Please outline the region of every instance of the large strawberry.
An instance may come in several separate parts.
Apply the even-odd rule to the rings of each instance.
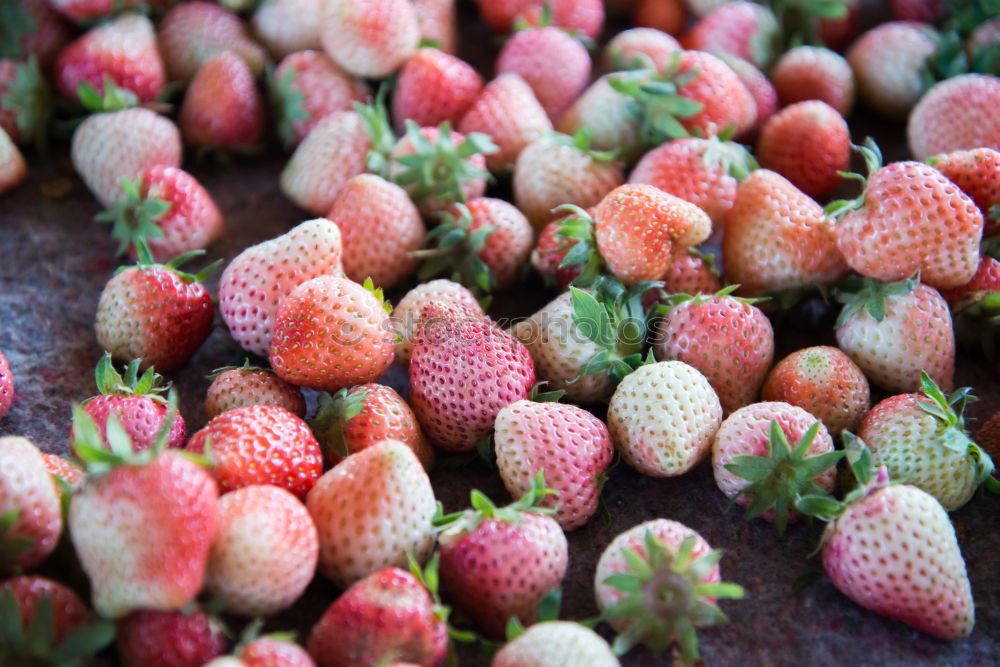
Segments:
[[[592,630],[580,624],[566,621],[546,621],[535,624],[515,637],[508,636],[508,641],[495,655],[490,667],[557,667],[566,663],[601,667],[618,667],[619,661],[605,640]]]
[[[0,571],[31,569],[43,562],[54,549],[62,532],[63,522],[57,488],[48,474],[41,452],[29,439],[15,436],[0,437],[0,524]]]
[[[409,0],[330,0],[324,4],[324,9],[320,17],[321,42],[327,53],[344,69],[353,75],[370,78],[384,78],[399,68],[417,49],[419,38],[419,27],[415,9]]]
[[[920,98],[923,92],[921,71],[926,61],[937,49],[937,31],[925,24],[906,22],[888,22],[877,26],[860,37],[845,55],[852,68],[861,100],[880,114],[895,118],[904,118]]]
[[[252,72],[240,56],[230,51],[223,51],[206,62],[200,67],[188,87],[180,110],[179,124],[186,143],[198,149],[245,150],[253,148],[261,141],[264,130],[264,105]]]
[[[419,329],[423,308],[430,303],[450,303],[468,308],[484,316],[482,308],[473,294],[465,287],[458,283],[444,279],[437,279],[417,285],[402,297],[392,312],[392,321],[397,337],[395,352],[395,362],[405,367],[409,364],[414,336]]]
[[[405,120],[411,120],[420,126],[435,126],[447,120],[455,126],[478,95],[483,85],[482,78],[469,64],[454,56],[434,48],[420,48],[412,55],[400,71],[393,93],[392,102],[392,114],[397,131],[405,130]]]
[[[239,55],[247,64],[256,77],[263,72],[267,54],[249,35],[245,25],[236,15],[217,3],[198,0],[176,4],[163,18],[158,27],[158,43],[171,79],[187,82],[193,78],[201,66],[223,51],[231,51]]]
[[[118,622],[116,646],[123,667],[141,667],[154,664],[166,667],[186,667],[203,664],[224,653],[227,642],[226,630],[220,621],[202,609],[195,608],[191,610],[173,611],[141,610],[132,612]]]
[[[9,410],[14,400],[15,392],[13,378],[8,362],[1,349],[0,352],[0,418],[2,418]]]
[[[915,159],[924,159],[933,155],[957,150],[972,149],[983,147],[1000,151],[1000,77],[981,74],[964,74],[934,85],[920,100],[913,109],[907,122],[907,135],[910,151]]]

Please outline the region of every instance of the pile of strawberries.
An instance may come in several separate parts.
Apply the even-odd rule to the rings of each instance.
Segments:
[[[633,0],[476,0],[479,17],[502,41],[489,80],[463,59],[454,0],[308,0],[226,1],[0,0],[0,194],[27,177],[21,150],[68,138],[73,167],[105,210],[98,217],[131,260],[106,283],[95,312],[97,393],[67,413],[69,457],[47,453],[17,434],[0,438],[0,574],[0,664],[77,665],[115,650],[122,665],[444,665],[458,641],[479,641],[494,665],[611,665],[637,645],[693,663],[699,658],[696,630],[721,623],[744,589],[721,578],[722,553],[685,524],[662,516],[632,527],[606,545],[593,574],[598,617],[585,624],[559,620],[559,591],[572,556],[565,533],[591,522],[615,458],[650,478],[683,476],[708,458],[721,494],[782,533],[804,516],[827,522],[819,546],[826,575],[853,602],[943,640],[962,640],[974,629],[973,593],[949,513],[1000,488],[990,456],[1000,454],[1000,412],[971,437],[963,417],[972,389],[954,387],[956,351],[968,336],[987,340],[1000,306],[1000,95],[1000,19],[995,1],[894,0],[877,9],[855,0]],[[183,269],[226,233],[225,212],[181,163],[187,152],[250,161],[276,138],[288,155],[279,190],[313,219],[191,274]],[[187,364],[219,319],[248,359],[216,371],[203,404],[209,423],[190,434],[166,374]],[[427,474],[437,465],[493,465],[512,499],[504,507],[474,490],[467,510],[446,515]],[[294,606],[318,573],[342,591],[297,645],[290,634],[259,635],[265,619]],[[855,103],[905,126],[911,159],[886,164],[877,143],[849,132]],[[782,321],[839,308],[830,345],[812,345],[775,360]],[[555,296],[543,309],[510,323],[490,317],[491,297],[545,280]],[[57,553],[78,563],[90,584],[87,592],[30,572]],[[0,352],[0,418],[11,408],[16,378]],[[394,363],[408,369],[408,392],[379,383]],[[894,17],[859,35],[858,25],[877,13]],[[215,298],[203,283],[224,263]],[[219,616],[247,627],[233,639]],[[991,349],[969,349],[995,365]],[[607,24],[637,25],[613,35]]]

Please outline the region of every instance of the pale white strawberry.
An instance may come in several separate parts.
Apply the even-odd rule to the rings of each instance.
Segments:
[[[281,58],[292,53],[305,50],[321,48],[320,35],[320,23],[316,19],[322,10],[323,4],[322,0],[266,0],[258,5],[252,17],[251,24],[257,37],[275,58]]]
[[[49,474],[41,451],[28,438],[10,436],[0,438],[0,569],[5,571],[16,568],[33,568],[43,562],[56,547],[63,525],[59,493]]]
[[[533,624],[522,634],[511,640],[494,656],[491,667],[558,667],[569,664],[591,667],[618,667],[620,663],[605,640],[594,631],[578,623],[566,621],[547,621]]]
[[[384,78],[399,68],[416,49],[420,38],[420,32],[416,11],[410,0],[326,0],[322,14],[319,18],[321,43],[327,52],[342,68],[354,75],[369,78]]]

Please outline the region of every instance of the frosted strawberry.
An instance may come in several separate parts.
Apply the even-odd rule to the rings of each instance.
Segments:
[[[448,303],[468,308],[473,312],[485,316],[479,303],[473,294],[465,287],[458,283],[444,279],[437,279],[418,285],[405,294],[395,307],[391,318],[397,335],[395,362],[405,367],[409,364],[414,336],[420,327],[423,307],[431,303]]]
[[[894,118],[903,118],[921,97],[923,90],[920,72],[926,61],[937,49],[936,31],[928,25],[910,22],[887,22],[869,30],[854,43],[846,55],[854,73],[860,99],[880,114]]]
[[[836,298],[846,304],[837,321],[836,332],[838,346],[861,368],[872,382],[892,392],[912,392],[920,387],[920,374],[923,370],[940,386],[947,391],[951,391],[955,362],[955,338],[951,315],[947,304],[936,290],[913,279],[885,285],[869,280],[855,282],[851,287],[856,291],[841,290]]]
[[[518,19],[522,19],[529,25],[537,25],[548,22],[569,32],[579,32],[592,39],[596,39],[600,34],[604,18],[604,10],[600,0],[554,0],[546,3],[538,0],[477,0],[477,5],[484,19],[494,32],[505,34],[517,27]]]
[[[273,371],[250,365],[248,358],[242,367],[225,367],[215,370],[211,376],[212,382],[207,391],[203,408],[206,416],[211,419],[224,412],[238,408],[254,405],[272,405],[281,407],[303,419],[306,412],[305,400],[300,389],[282,380]]]
[[[5,192],[21,184],[27,176],[27,164],[19,149],[3,128],[0,128],[0,193]]]
[[[335,112],[352,110],[354,102],[363,102],[369,95],[369,89],[365,83],[348,75],[325,54],[319,51],[305,50],[292,53],[283,58],[268,80],[271,99],[279,136],[287,148],[297,146],[320,120]]]
[[[722,421],[723,410],[718,397],[707,379],[691,366],[679,361],[662,361],[642,366],[622,380],[611,398],[607,418],[608,427],[617,449],[628,464],[642,473],[654,477],[677,476],[690,470],[709,453],[712,440]]]
[[[854,105],[855,93],[854,75],[850,65],[844,57],[827,48],[808,46],[800,46],[790,50],[781,56],[774,66],[771,77],[783,107],[806,100],[820,100],[828,104],[844,117],[849,115]]]
[[[572,530],[585,524],[597,509],[599,496],[606,470],[613,456],[613,448],[607,428],[600,420],[579,407],[555,402],[537,402],[546,395],[540,395],[531,400],[522,400],[507,406],[498,413],[495,424],[494,440],[498,467],[505,486],[513,498],[520,498],[530,491],[532,482],[539,472],[543,472],[547,485],[557,493],[543,499],[539,506],[555,508],[554,518],[564,530]]]
[[[535,382],[535,368],[528,350],[515,338],[496,327],[495,323],[470,308],[448,304],[429,303],[421,312],[421,323],[414,336],[410,364],[410,403],[428,438],[442,449],[451,452],[472,451],[479,440],[489,433],[500,410],[511,403],[526,398]],[[467,389],[461,397],[452,388],[456,382],[462,382]]]
[[[938,83],[928,90],[912,110],[907,123],[907,135],[910,151],[915,159],[924,159],[933,155],[952,151],[984,147],[1000,151],[1000,77],[980,74],[965,74]]]
[[[590,77],[591,67],[590,58],[581,42],[555,27],[528,28],[516,33],[505,45],[498,56],[496,66],[498,74],[515,73],[521,76],[531,87],[539,101],[551,119],[555,120],[569,107],[585,88]]]
[[[861,369],[839,348],[826,346],[816,346],[799,350],[782,359],[769,373],[761,391],[762,400],[771,402],[778,401],[788,403],[804,409],[821,421],[832,436],[838,438],[845,429],[854,430],[870,406],[870,391],[867,379]]]
[[[540,507],[539,502],[554,491],[545,488],[543,474],[539,471],[527,493],[510,505],[499,509],[481,492],[472,490],[470,510],[436,518],[435,525],[440,532],[438,539],[439,544],[441,585],[460,608],[471,616],[488,637],[502,637],[509,618],[515,617],[525,625],[533,623],[541,601],[549,591],[560,587],[567,568],[568,548],[566,538],[559,525],[550,515],[553,510]],[[529,569],[520,566],[527,562],[533,564]]]
[[[829,285],[847,273],[847,267],[834,242],[834,224],[819,205],[782,176],[770,170],[758,169],[750,174],[739,186],[733,206],[727,214],[722,248],[726,277],[733,283],[741,284],[741,293],[750,296],[802,287],[812,284]]]
[[[424,224],[417,209],[403,188],[378,176],[371,174],[361,174],[347,181],[339,191],[327,216],[340,230],[344,246],[343,257],[345,275],[356,282],[361,282],[370,277],[374,283],[388,290],[414,273],[419,265],[410,254],[424,246],[426,234]]]
[[[434,48],[420,48],[410,57],[399,73],[393,93],[391,110],[397,132],[405,129],[405,120],[411,120],[419,126],[435,126],[447,120],[455,126],[478,95],[483,85],[482,78],[469,64],[456,57]]]
[[[375,381],[387,370],[394,357],[394,334],[389,317],[392,308],[383,298],[381,288],[376,289],[369,278],[363,286],[346,278],[324,275],[302,283],[286,296],[274,316],[274,330],[269,355],[272,366],[280,377],[296,385],[327,391],[331,391],[361,383]]]
[[[850,169],[851,141],[848,125],[839,112],[824,102],[816,99],[788,105],[769,119],[762,129],[757,142],[757,157],[762,167],[779,173],[806,194],[816,199],[824,199],[834,192],[842,181],[841,173]]]
[[[745,520],[761,517],[774,523],[779,533],[784,533],[788,523],[798,521],[799,515],[794,509],[795,502],[803,496],[828,494],[833,491],[836,474],[836,464],[843,455],[843,451],[834,451],[832,438],[822,423],[813,415],[801,408],[782,402],[763,402],[746,406],[731,414],[721,425],[715,436],[712,447],[712,464],[716,483],[724,494],[736,503],[746,508]]]
[[[80,124],[73,135],[71,153],[74,168],[102,206],[109,207],[123,196],[122,179],[137,179],[149,168],[159,165],[166,167],[180,167],[182,150],[179,131],[172,121],[148,109],[134,108],[91,115]]]
[[[103,90],[108,79],[119,87],[132,92],[140,102],[151,102],[159,96],[166,83],[164,64],[157,49],[156,37],[150,19],[137,14],[127,14],[93,28],[68,46],[62,51],[54,67],[56,90],[67,98],[77,100],[80,84],[86,83],[99,91]]]
[[[614,644],[618,651],[625,652],[641,642],[654,653],[663,653],[676,641],[686,664],[694,664],[698,658],[696,628],[725,623],[728,619],[715,603],[719,599],[741,599],[744,594],[743,587],[722,581],[718,564],[722,557],[722,551],[714,551],[701,535],[679,522],[666,519],[655,519],[637,525],[615,537],[601,555],[596,567],[594,586],[598,607],[618,634]]]
[[[222,274],[219,285],[219,310],[232,336],[241,347],[260,356],[266,356],[271,344],[274,317],[282,300],[300,284],[320,275],[336,274],[341,271],[341,235],[336,225],[324,218],[304,222],[282,235],[246,249],[231,261]]]
[[[52,113],[51,89],[39,66],[38,59],[32,54],[26,62],[17,62],[7,59],[0,59],[0,127],[8,134],[15,144],[24,145],[36,143],[40,146],[45,145]]]
[[[64,527],[57,488],[50,477],[40,450],[28,439],[15,436],[0,437],[0,530],[0,571],[5,572],[32,569],[44,561],[55,548]]]
[[[8,412],[14,400],[15,392],[13,378],[8,362],[1,349],[0,351],[0,420]]]
[[[163,17],[158,29],[158,43],[171,79],[189,82],[205,63],[224,51],[231,51],[242,58],[256,77],[263,72],[267,54],[249,35],[245,25],[236,15],[216,3],[195,0],[177,4]]]
[[[768,67],[774,55],[772,46],[779,34],[779,24],[773,12],[766,7],[752,3],[725,2],[708,13],[681,37],[681,42],[685,49],[716,53],[728,53],[741,58],[762,69]]]
[[[219,620],[202,609],[195,608],[189,612],[183,611],[165,611],[143,610],[133,612],[121,619],[118,624],[116,647],[123,667],[138,667],[155,664],[167,667],[184,667],[197,664],[202,665],[225,652],[227,641],[226,630]]]
[[[649,69],[659,71],[665,68],[669,64],[671,55],[681,47],[676,39],[663,31],[652,28],[637,27],[621,31],[613,37],[604,48],[601,63],[601,71],[608,72],[635,69]]]
[[[81,564],[91,582],[94,608],[102,617],[117,618],[137,609],[176,610],[191,602],[202,586],[208,553],[218,525],[218,489],[210,474],[177,450],[165,449],[168,426],[163,427],[153,447],[134,454],[133,445],[115,417],[108,420],[107,439],[111,449],[106,449],[96,426],[80,407],[74,408],[74,454],[88,465],[88,479],[85,487],[72,498],[68,520],[70,535]],[[167,425],[175,411],[172,406]]]
[[[420,34],[415,7],[409,0],[330,0],[319,18],[322,44],[327,53],[344,69],[354,75],[367,78],[384,78],[399,68],[417,49]]]
[[[264,106],[252,72],[240,55],[225,50],[208,61],[197,71],[188,88],[180,110],[179,123],[186,143],[198,149],[246,150],[255,146],[261,141],[264,129]]]
[[[350,456],[323,475],[310,492],[305,504],[317,527],[320,544],[319,571],[338,586],[345,587],[382,568],[406,565],[408,553],[420,562],[426,561],[434,546],[432,519],[435,513],[436,501],[427,475],[413,451],[402,443],[386,440]],[[364,503],[357,503],[358,496],[368,498]]]
[[[770,322],[761,310],[754,305],[754,301],[730,296],[738,286],[730,286],[713,295],[692,296],[681,294],[669,298],[663,318],[657,325],[658,337],[653,349],[658,360],[677,360],[687,363],[705,375],[718,396],[725,412],[730,413],[753,402],[757,396],[773,360],[774,350],[774,335]]]
[[[430,470],[434,460],[434,454],[423,435],[412,409],[396,391],[385,385],[371,383],[340,390],[333,395],[321,394],[316,415],[310,421],[310,426],[331,465],[335,465],[345,458],[385,440],[395,440],[409,446],[420,460],[425,469]]]
[[[457,12],[455,4],[456,0],[413,0],[420,31],[421,42],[431,44],[445,53],[454,54],[458,52]]]
[[[276,60],[300,51],[321,50],[320,27],[317,17],[322,13],[322,3],[318,0],[268,0],[257,5],[250,20],[255,35]]]
[[[861,275],[885,281],[901,280],[918,270],[924,283],[937,288],[952,288],[966,283],[973,277],[979,262],[979,244],[982,236],[983,216],[971,199],[941,173],[929,165],[912,161],[896,162],[883,167],[880,150],[871,139],[858,149],[865,161],[869,177],[852,176],[864,183],[864,191],[856,199],[831,203],[827,209],[841,220],[836,227],[837,245],[849,265]]]
[[[494,656],[491,667],[555,667],[568,661],[574,664],[585,664],[594,667],[616,667],[620,664],[605,640],[594,631],[580,624],[566,621],[547,621],[537,623],[513,638],[508,635],[508,642]]]
[[[984,239],[994,236],[1000,228],[1000,150],[985,148],[978,148],[967,150],[959,150],[930,157],[926,162],[942,173],[972,199],[984,216]]]
[[[316,528],[306,508],[295,496],[283,489],[272,485],[251,485],[226,494],[219,500],[219,529],[209,555],[205,585],[211,595],[221,597],[225,602],[225,611],[244,616],[269,616],[287,608],[297,600],[314,576],[319,546]]]

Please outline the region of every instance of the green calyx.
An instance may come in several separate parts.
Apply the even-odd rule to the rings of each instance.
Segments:
[[[541,381],[532,386],[529,395],[529,400],[536,403],[559,402],[566,392],[562,390],[556,390],[543,393],[542,389],[549,381]]]
[[[557,132],[553,132],[549,135],[553,141],[558,145],[569,146],[578,150],[586,155],[596,162],[601,163],[607,163],[617,161],[621,156],[621,150],[612,150],[602,151],[591,148],[591,143],[593,136],[593,130],[587,127],[580,127],[573,135],[569,135]]]
[[[208,375],[205,377],[212,380],[229,371],[236,370],[242,371],[244,373],[250,373],[263,372],[270,373],[273,371],[251,364],[251,363],[249,358],[245,358],[242,366],[228,366],[216,368]]]
[[[681,293],[670,294],[664,298],[665,303],[658,304],[656,308],[657,313],[662,315],[682,304],[689,303],[696,305],[703,305],[716,298],[727,297],[740,303],[748,305],[754,305],[768,301],[769,297],[735,297],[731,295],[740,288],[741,284],[733,284],[724,287],[714,294],[699,294],[693,295]]]
[[[216,260],[197,273],[193,274],[179,270],[179,267],[194,258],[204,255],[205,251],[200,249],[189,251],[178,256],[164,264],[157,263],[153,260],[146,238],[139,238],[135,243],[137,258],[135,268],[142,271],[158,269],[167,270],[173,273],[186,283],[202,283],[222,264],[222,259]],[[123,266],[117,269],[115,275],[133,267]]]
[[[268,87],[269,98],[274,115],[279,137],[285,147],[290,148],[294,141],[295,135],[294,124],[309,120],[311,115],[305,106],[306,94],[295,85],[297,73],[294,67],[288,67],[279,77],[272,65],[268,64],[266,72],[266,79]]]
[[[53,601],[49,595],[42,596],[35,604],[31,619],[23,619],[21,608],[11,590],[2,590],[0,594],[0,665],[51,665],[61,667],[72,667],[90,664],[90,660],[113,641],[116,629],[114,622],[93,615],[56,643],[56,622]]]
[[[576,205],[566,204],[554,209],[554,213],[567,212],[568,216],[556,222],[556,235],[565,241],[565,246],[560,246],[559,251],[569,248],[559,265],[559,269],[579,265],[581,273],[574,279],[572,284],[578,286],[589,286],[603,273],[605,263],[597,248],[594,232],[595,221],[586,211]]]
[[[759,163],[745,146],[728,140],[733,128],[729,127],[717,136],[713,135],[707,139],[709,143],[702,157],[703,164],[711,168],[720,167],[732,177],[741,182],[747,178],[752,171],[760,168]]]
[[[757,456],[743,455],[734,457],[733,462],[724,466],[731,473],[750,482],[732,500],[743,495],[753,495],[745,515],[746,521],[755,518],[773,508],[775,525],[779,533],[783,534],[787,526],[789,511],[802,496],[821,496],[827,493],[813,480],[835,465],[844,455],[844,451],[834,451],[808,457],[808,452],[820,427],[820,422],[813,423],[793,450],[783,430],[775,419],[770,424],[769,456]]]
[[[0,58],[16,59],[22,56],[23,39],[36,32],[38,26],[27,5],[17,0],[0,0]]]
[[[309,425],[328,460],[333,461],[348,457],[350,452],[346,439],[345,426],[348,421],[361,413],[364,409],[371,391],[366,389],[354,391],[343,388],[332,395],[324,392],[319,395],[317,414],[309,421]]]
[[[851,472],[858,486],[841,501],[824,492],[819,494],[804,494],[795,500],[794,507],[801,514],[829,522],[840,516],[847,507],[873,492],[890,484],[888,473],[884,466],[880,467],[873,478],[873,472],[871,452],[862,440],[849,431],[844,430],[841,435],[844,454]]]
[[[761,3],[771,7],[778,21],[780,38],[785,48],[778,44],[780,53],[801,45],[823,46],[819,31],[821,21],[831,19],[839,19],[847,16],[849,4],[847,0],[771,0]]]
[[[140,377],[139,370],[142,362],[140,358],[132,361],[126,367],[124,377],[114,367],[110,353],[106,352],[97,364],[95,371],[95,378],[97,389],[101,395],[133,395],[146,396],[166,403],[161,394],[170,388],[170,384],[151,367],[147,368]]]
[[[52,116],[52,96],[51,89],[41,71],[36,57],[33,53],[25,63],[15,63],[15,76],[9,83],[6,93],[0,99],[0,107],[14,111],[16,115],[16,126],[24,141],[34,143],[41,150],[45,150],[49,126]]]
[[[624,572],[612,574],[602,582],[623,593],[624,597],[604,611],[603,618],[607,620],[630,619],[627,629],[615,638],[611,648],[619,656],[641,643],[655,653],[662,653],[676,642],[680,647],[683,660],[688,664],[694,663],[699,657],[696,629],[728,622],[728,618],[710,598],[725,599],[742,599],[745,593],[740,585],[725,582],[709,583],[704,581],[722,558],[722,552],[717,550],[694,558],[695,537],[685,537],[674,554],[650,531],[646,531],[643,555],[631,547],[621,550],[628,569]]]
[[[433,600],[433,612],[438,619],[445,623],[450,639],[466,643],[475,642],[479,637],[473,632],[454,628],[449,622],[451,608],[442,602],[439,590],[440,579],[439,575],[440,555],[436,551],[423,568],[411,553],[407,552],[407,558],[409,571],[428,592]],[[453,658],[453,647],[449,645],[449,659]],[[453,663],[449,660],[449,664],[457,664],[457,660]]]
[[[885,318],[888,301],[911,293],[920,283],[919,271],[913,276],[899,282],[885,283],[869,278],[850,277],[843,280],[837,288],[835,296],[838,302],[845,304],[835,324],[836,328],[841,328],[852,318],[863,311],[878,323]]]
[[[440,502],[432,523],[438,533],[457,525],[460,531],[468,532],[475,530],[483,520],[493,518],[510,523],[520,525],[522,513],[529,512],[546,515],[554,514],[557,508],[547,508],[539,506],[545,496],[559,494],[555,490],[545,487],[544,474],[541,469],[533,479],[529,490],[516,501],[504,507],[499,508],[483,493],[475,489],[470,494],[471,509],[460,512],[445,515]]]
[[[940,32],[928,31],[928,35],[936,42],[935,51],[928,56],[920,72],[924,92],[938,82],[966,73],[977,73],[989,75],[1000,75],[1000,43],[995,42],[975,45],[967,44],[967,39],[978,26],[1000,15],[1000,0],[948,0],[948,19],[944,22]]]
[[[367,156],[367,167],[370,172],[388,179],[390,171],[390,157],[396,141],[389,118],[385,100],[390,88],[389,84],[383,84],[377,92],[374,100],[368,104],[362,104],[358,102],[353,103],[355,111],[360,114],[365,124],[372,146]]]
[[[112,223],[112,237],[120,242],[115,254],[122,256],[130,246],[136,245],[140,240],[163,237],[163,232],[157,221],[171,209],[171,204],[158,196],[157,188],[151,187],[144,197],[141,193],[142,176],[135,179],[122,178],[122,189],[125,195],[115,202],[111,207],[95,216],[94,221],[105,223]]]
[[[472,217],[468,207],[460,203],[454,207],[458,214],[447,211],[441,213],[441,223],[428,234],[427,238],[430,248],[411,252],[410,257],[424,261],[417,274],[420,281],[425,282],[443,273],[451,271],[450,278],[475,291],[490,292],[495,288],[494,276],[488,264],[481,259],[480,254],[496,228],[491,225],[483,225],[472,231]]]
[[[80,83],[77,90],[78,99],[87,111],[94,112],[111,112],[138,106],[139,100],[133,91],[117,86],[109,76],[105,74],[103,82],[103,94],[96,89],[93,85],[86,81]]]
[[[852,144],[852,149],[863,157],[866,167],[866,175],[853,172],[837,172],[843,178],[860,182],[862,189],[861,193],[853,199],[847,200],[836,200],[829,203],[824,207],[824,212],[838,220],[851,211],[863,207],[865,203],[867,183],[871,176],[883,166],[883,156],[878,146],[871,137],[867,137],[862,146]]]

